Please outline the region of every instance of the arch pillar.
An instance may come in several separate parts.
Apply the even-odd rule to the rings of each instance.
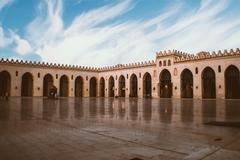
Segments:
[[[114,96],[119,96],[119,86],[118,79],[119,81],[119,76],[118,74],[116,79],[116,74],[114,77],[115,84],[114,85]]]
[[[59,74],[57,79],[56,77],[56,74],[54,75],[53,76],[53,85],[57,87],[57,96],[59,96],[60,90],[60,78]]]
[[[40,72],[40,77],[38,77],[38,73],[32,73],[33,79],[33,96],[43,96],[43,79],[44,75],[41,73]]]
[[[76,96],[74,95],[75,91],[75,80],[74,82],[75,78],[74,76],[72,80],[72,76],[70,74],[69,79],[69,90],[68,91],[69,95],[67,96],[72,97]]]
[[[199,72],[197,75],[194,71],[193,74],[193,98],[198,99],[202,99],[202,79],[201,72],[203,72],[199,70]]]
[[[104,78],[105,80],[105,84],[104,93],[104,97],[109,97],[108,92],[108,90],[109,86],[108,88],[109,83],[108,82],[108,78]]]
[[[138,76],[137,74],[138,86],[138,96],[139,98],[143,98],[143,81],[142,77],[144,74],[145,73],[141,73],[141,78],[138,73]]]
[[[20,73],[17,77],[15,74],[15,70],[14,72],[9,72],[11,76],[11,96],[21,96],[21,75]]]
[[[128,79],[126,75],[125,78],[126,76],[125,81],[125,98],[129,98],[130,92],[130,76],[132,75],[128,75]]]
[[[87,81],[86,76],[83,77],[83,97],[89,97],[89,79]],[[88,77],[89,78],[89,77]]]
[[[180,72],[176,74],[174,74],[172,75],[173,79],[172,77],[172,98],[181,98],[181,80],[180,76],[181,78],[180,74],[181,76]]]
[[[154,98],[158,98],[158,87],[159,85],[158,80],[158,76],[154,74],[152,76],[151,72],[150,74],[152,77],[152,97]]]
[[[224,72],[221,72],[219,73],[215,71],[216,75],[215,73],[216,79],[216,98],[224,99],[225,97],[225,79]]]

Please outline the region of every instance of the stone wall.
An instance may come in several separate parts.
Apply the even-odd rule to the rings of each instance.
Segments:
[[[202,77],[203,70],[207,67],[214,69],[216,80],[216,98],[225,98],[225,70],[231,65],[236,66],[240,71],[240,49],[227,51],[227,50],[209,53],[210,52],[203,52],[193,55],[173,50],[174,51],[165,51],[156,53],[156,61],[141,62],[128,64],[121,64],[113,66],[98,68],[94,68],[78,66],[54,64],[42,63],[37,62],[17,61],[5,59],[1,59],[0,64],[0,72],[6,71],[10,74],[11,80],[11,96],[21,96],[21,87],[22,75],[28,71],[33,77],[33,96],[43,96],[43,79],[46,74],[50,74],[53,78],[53,83],[58,89],[59,94],[60,82],[61,76],[66,75],[68,78],[69,87],[68,88],[69,97],[74,97],[75,81],[76,77],[81,76],[83,80],[83,97],[89,97],[89,80],[94,76],[97,80],[97,96],[100,96],[100,78],[104,78],[105,87],[104,88],[105,97],[108,97],[109,88],[108,85],[108,81],[111,76],[114,78],[114,88],[115,96],[119,96],[119,85],[118,81],[120,76],[123,76],[125,80],[125,88],[124,88],[126,97],[129,97],[130,93],[130,78],[133,73],[137,76],[137,85],[138,97],[143,97],[144,84],[143,83],[143,77],[148,72],[151,76],[152,83],[151,85],[152,97],[160,97],[160,90],[161,86],[160,81],[161,75],[165,70],[169,71],[171,75],[172,97],[177,98],[181,98],[181,73],[186,69],[190,70],[193,76],[193,98],[202,98],[202,81],[203,75]]]

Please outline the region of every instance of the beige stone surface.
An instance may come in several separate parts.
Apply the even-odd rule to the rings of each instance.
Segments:
[[[176,51],[157,52],[155,61],[130,64],[118,65],[110,67],[94,68],[73,66],[69,66],[53,64],[41,64],[30,62],[18,62],[2,59],[0,62],[0,72],[6,71],[10,74],[11,80],[11,87],[10,92],[11,96],[21,96],[21,84],[23,73],[29,72],[33,78],[33,96],[43,96],[43,79],[46,74],[52,75],[53,79],[53,83],[58,89],[58,95],[60,90],[60,78],[65,74],[68,78],[68,97],[75,97],[75,80],[77,76],[81,76],[83,79],[83,96],[87,98],[90,94],[90,80],[93,76],[97,79],[96,90],[96,95],[100,96],[101,85],[100,84],[100,79],[104,77],[104,96],[108,98],[109,86],[108,82],[111,75],[114,79],[114,88],[115,96],[119,96],[120,89],[119,84],[119,77],[124,75],[125,81],[125,96],[129,98],[131,86],[130,78],[133,73],[137,76],[137,92],[138,97],[143,97],[144,84],[143,76],[148,72],[151,76],[151,87],[152,97],[156,98],[160,96],[160,87],[161,83],[160,80],[162,71],[167,70],[171,75],[172,94],[171,97],[176,98],[181,98],[181,75],[183,71],[187,69],[190,70],[193,76],[193,82],[192,86],[193,90],[193,98],[203,98],[203,86],[202,75],[205,68],[209,67],[215,72],[215,82],[216,98],[225,98],[225,72],[228,66],[234,66],[240,70],[240,52],[238,48],[237,50],[224,51],[215,53],[202,52],[196,55],[191,55]],[[218,67],[221,67],[221,72],[218,71]],[[194,72],[197,67],[198,69],[198,73]],[[16,72],[18,72],[18,76],[16,76]],[[160,67],[160,61],[162,64]],[[166,65],[163,63],[166,62]],[[240,90],[239,86],[238,90]]]

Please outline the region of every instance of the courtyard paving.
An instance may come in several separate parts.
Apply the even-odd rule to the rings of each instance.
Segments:
[[[184,159],[224,160],[229,159],[235,160],[240,159],[240,100],[195,100],[187,99],[183,100],[177,99],[155,99],[119,98],[115,99],[111,98],[63,98],[56,100],[51,100],[44,98],[21,98],[13,97],[8,100],[0,99],[0,160],[70,160],[129,160],[133,159],[154,160],[162,160],[167,159],[171,160]]]

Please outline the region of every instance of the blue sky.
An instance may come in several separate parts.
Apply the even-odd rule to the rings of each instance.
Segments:
[[[155,59],[155,53],[158,51],[173,49],[195,54],[201,51],[214,51],[226,49],[240,48],[240,0],[0,0],[0,57],[9,58],[69,64],[95,66],[102,66],[115,65],[121,63],[129,63]]]

